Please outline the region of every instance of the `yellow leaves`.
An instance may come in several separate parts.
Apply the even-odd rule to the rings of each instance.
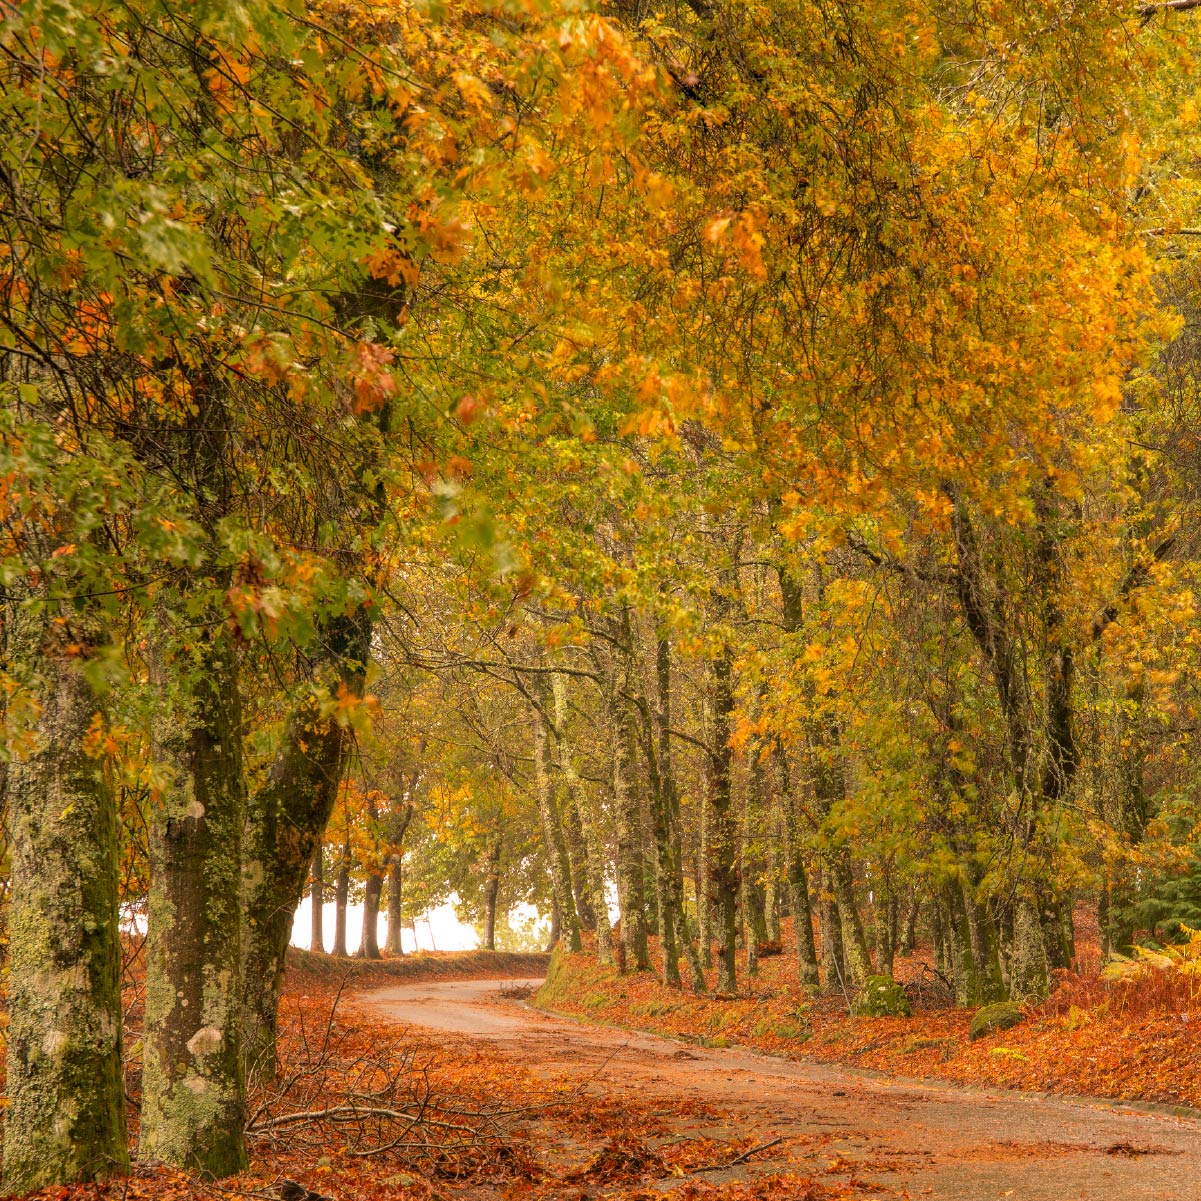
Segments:
[[[704,226],[704,239],[714,246],[729,243],[740,266],[747,274],[758,280],[766,280],[767,273],[763,258],[765,239],[759,227],[759,219],[749,211],[734,215],[722,215],[711,218]]]
[[[462,71],[454,74],[454,82],[465,103],[468,107],[477,111],[483,111],[492,108],[494,103],[493,94],[484,82],[476,76]]]
[[[223,51],[218,50],[213,53],[214,66],[205,71],[203,76],[207,87],[222,112],[232,111],[238,94],[244,89],[251,79],[251,68],[248,62],[232,57]]]
[[[119,727],[111,727],[100,713],[94,713],[84,736],[82,745],[85,755],[94,760],[116,757],[130,740],[130,734]]]
[[[722,240],[731,223],[732,218],[728,216],[714,217],[706,224],[704,232],[706,240],[711,243],[716,244]]]

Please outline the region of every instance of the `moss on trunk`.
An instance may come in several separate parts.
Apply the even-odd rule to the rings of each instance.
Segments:
[[[350,742],[351,732],[320,712],[320,707],[310,699],[293,714],[265,784],[250,796],[244,830],[242,890],[243,895],[242,1038],[247,1073],[275,1074],[277,1017],[287,949],[295,910],[301,900],[309,868],[333,809]],[[326,661],[332,664],[330,690],[340,687],[351,695],[362,695],[372,625],[366,609],[328,620],[322,629]],[[345,954],[344,930],[340,942],[336,939],[334,954]]]
[[[11,873],[7,1087],[9,1103],[4,1136],[4,1187],[20,1194],[48,1185],[101,1179],[128,1171],[121,1037],[120,956],[117,904],[117,813],[100,764],[85,753],[84,740],[98,705],[75,657],[64,646],[87,641],[87,633],[77,627],[52,631],[45,616],[12,611],[9,621],[10,661],[41,666],[41,678],[34,685],[40,704],[36,751],[13,759],[8,774],[7,819]]]
[[[197,668],[190,725],[177,749],[177,785],[151,833],[151,878],[146,996],[146,1027],[140,1155],[221,1178],[248,1165],[244,1134],[246,1111],[240,1023],[241,976],[240,871],[245,800],[236,651],[220,634],[207,647]]]

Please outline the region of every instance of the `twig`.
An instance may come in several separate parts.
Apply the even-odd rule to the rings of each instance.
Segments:
[[[715,1171],[735,1166],[748,1160],[751,1156],[775,1146],[783,1141],[784,1136],[777,1136],[769,1141],[745,1151],[732,1159],[718,1163],[688,1169],[689,1173],[695,1173]]]

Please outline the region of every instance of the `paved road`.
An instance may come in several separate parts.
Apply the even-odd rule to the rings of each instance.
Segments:
[[[837,1066],[781,1060],[740,1049],[702,1049],[659,1038],[550,1017],[501,996],[501,990],[539,981],[456,981],[393,986],[357,995],[356,1004],[387,1020],[487,1040],[506,1056],[535,1071],[596,1076],[589,1093],[690,1096],[709,1102],[725,1115],[709,1134],[736,1137],[756,1128],[784,1134],[800,1171],[810,1147],[815,1170],[839,1155],[860,1165],[856,1173],[910,1195],[948,1201],[1144,1201],[1201,1201],[1201,1125],[1199,1121],[1089,1102],[887,1079]]]

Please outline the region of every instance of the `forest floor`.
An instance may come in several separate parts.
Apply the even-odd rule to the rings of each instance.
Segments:
[[[733,1000],[665,988],[651,972],[621,976],[586,955],[561,956],[538,1002],[548,1010],[596,1023],[649,1032],[708,1047],[742,1046],[807,1062],[839,1063],[900,1076],[1146,1103],[1184,1111],[1201,1111],[1201,981],[1196,976],[1145,980],[1133,987],[1106,984],[1087,960],[1079,975],[1062,975],[1049,1001],[1024,1007],[1024,1020],[1015,1028],[972,1041],[968,1037],[973,1010],[955,1007],[948,988],[933,974],[928,955],[920,952],[895,964],[895,978],[904,984],[914,1012],[910,1018],[861,1018],[848,1015],[849,998],[839,994],[811,998],[796,985],[795,957],[785,954],[762,959],[757,977],[740,977],[744,992]]]
[[[216,1184],[152,1163],[137,1163],[132,1178],[100,1186],[42,1190],[44,1201],[835,1201],[835,1199],[946,1198],[946,1201],[1201,1200],[1201,1120],[1102,1104],[870,1073],[801,1057],[802,1044],[772,1046],[770,1056],[735,1043],[757,1008],[762,1022],[777,1023],[787,986],[769,979],[784,968],[765,965],[756,992],[736,1002],[669,993],[646,975],[599,980],[590,960],[575,961],[569,994],[583,980],[591,1020],[618,1021],[624,1013],[601,1011],[596,995],[624,1007],[626,1021],[683,1020],[682,1012],[651,1012],[668,1005],[702,1006],[691,1017],[727,1013],[721,1030],[673,1032],[689,1044],[535,1011],[529,1002],[546,957],[414,956],[409,963],[349,964],[300,954],[291,959],[281,1021],[281,1072],[251,1090],[250,1171]],[[844,1029],[845,1058],[875,1056],[893,1038],[891,1019],[847,1019],[832,1001],[828,1022],[805,1015],[810,1043]],[[1091,1040],[1096,1056],[1111,1058],[1097,1007],[1069,1016],[1076,1029],[1048,1027],[1039,1055],[1045,1068],[1067,1045]],[[131,993],[127,1087],[137,1134],[137,988]],[[1169,1039],[1149,1052],[1167,1078],[1175,1074],[1174,1056],[1194,1062],[1198,1049]],[[921,1039],[925,1022],[945,1022],[958,1040],[964,1014],[933,1010],[912,1018],[908,1037]],[[1027,1025],[992,1039],[987,1048],[1012,1045],[1051,1019],[1032,1016]]]
[[[783,1199],[899,1197],[973,1201],[1050,1201],[1158,1198],[1191,1201],[1201,1197],[1201,1121],[1105,1104],[889,1077],[838,1065],[791,1061],[740,1047],[683,1046],[667,1039],[554,1017],[519,1003],[520,988],[459,981],[393,986],[357,995],[354,1014],[454,1036],[453,1049],[475,1044],[483,1061],[503,1063],[532,1095],[547,1084],[580,1090],[564,1121],[547,1113],[527,1133],[540,1163],[561,1181],[545,1196],[647,1199],[663,1196]],[[607,1178],[586,1164],[615,1161],[614,1147],[632,1161],[626,1180]],[[598,1148],[597,1137],[618,1116],[618,1135]],[[473,1199],[524,1195],[502,1189],[468,1193]],[[698,1174],[696,1165],[732,1165]],[[759,1147],[742,1165],[730,1161]]]

